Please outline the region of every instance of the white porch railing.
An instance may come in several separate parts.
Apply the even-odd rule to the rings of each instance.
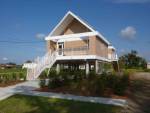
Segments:
[[[113,60],[111,61],[115,60],[118,60],[118,57],[116,53],[112,54],[108,54],[108,59]]]
[[[67,56],[71,56],[76,55],[74,56],[79,55],[88,55],[89,53],[89,48],[86,46],[80,46],[82,47],[70,48],[66,48],[57,50],[59,56],[60,55]]]
[[[49,52],[47,53],[42,57],[40,57],[36,58],[34,62],[32,63],[25,63],[23,66],[23,68],[27,68],[27,75],[26,79],[29,80],[34,80],[38,78],[44,69],[49,68],[51,68],[56,61],[57,57],[57,56],[61,55],[59,56],[68,56],[83,55],[89,55],[89,48],[87,46],[83,46],[85,47],[71,48],[57,50],[53,52]],[[108,54],[108,59],[114,61],[112,60],[116,60],[118,59],[117,54],[113,53],[115,54]]]

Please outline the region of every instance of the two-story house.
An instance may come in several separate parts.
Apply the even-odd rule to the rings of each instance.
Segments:
[[[51,68],[54,64],[56,67],[56,69],[59,74],[60,69],[61,68],[59,67],[73,69],[71,70],[85,69],[86,74],[89,74],[90,70],[94,69],[96,73],[97,73],[101,72],[102,68],[101,63],[104,62],[110,62],[110,63],[118,60],[117,57],[116,51],[115,49],[109,41],[97,31],[95,30],[88,24],[80,18],[71,12],[69,11],[62,19],[52,31],[45,39],[47,43],[47,51],[46,55],[41,58],[36,59],[34,63],[28,64],[23,64],[25,65],[23,66],[28,68],[27,75],[27,79],[29,80],[36,79],[45,68]]]

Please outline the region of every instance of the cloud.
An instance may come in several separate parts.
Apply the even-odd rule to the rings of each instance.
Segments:
[[[135,38],[135,36],[137,33],[136,29],[135,28],[131,26],[127,26],[127,27],[121,30],[120,33],[121,37],[125,38],[126,39],[130,39],[130,40]]]
[[[37,33],[35,37],[39,39],[44,39],[45,38],[45,34],[41,33],[38,33],[38,35]]]
[[[149,3],[150,1],[150,0],[113,0],[114,3]]]
[[[3,57],[2,60],[7,61],[8,59],[9,58]]]

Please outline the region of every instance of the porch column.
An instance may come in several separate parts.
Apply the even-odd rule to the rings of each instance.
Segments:
[[[60,72],[60,65],[61,64],[57,63],[56,68],[56,73],[59,74]]]
[[[86,75],[90,74],[89,73],[89,63],[90,62],[86,61]]]
[[[95,73],[97,74],[99,70],[99,64],[97,59],[95,62]]]

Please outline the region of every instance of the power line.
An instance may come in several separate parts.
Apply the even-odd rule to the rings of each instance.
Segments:
[[[25,43],[23,44],[28,43],[42,43],[46,41],[11,41],[13,40],[9,41],[5,40],[0,40],[0,43],[16,43],[21,44]]]

